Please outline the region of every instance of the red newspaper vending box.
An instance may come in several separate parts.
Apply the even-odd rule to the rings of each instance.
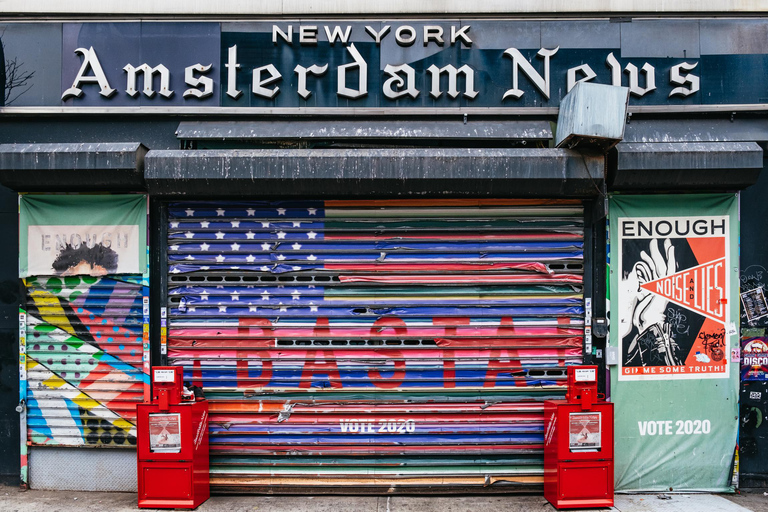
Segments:
[[[183,369],[179,367],[154,367],[152,373],[152,403],[139,404],[137,408],[138,508],[195,508],[207,500],[210,494],[209,485],[208,405],[205,399],[196,400],[194,394],[185,391],[183,385]]]
[[[612,507],[614,503],[613,420],[613,404],[597,398],[597,366],[568,366],[568,389],[565,400],[555,400],[545,401],[544,496],[556,508],[581,508]]]

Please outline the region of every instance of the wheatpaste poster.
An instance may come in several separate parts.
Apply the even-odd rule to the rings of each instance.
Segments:
[[[728,302],[730,253],[728,244],[729,230],[729,216],[704,214],[655,217],[618,217],[618,234],[620,279],[618,288],[620,361],[619,380],[710,378],[728,377],[729,372],[727,327],[730,321]]]
[[[147,201],[144,195],[22,195],[20,201],[20,251],[19,268],[20,278],[35,275],[52,275],[69,276],[80,275],[99,276],[119,274],[142,274],[146,272],[146,237]]]
[[[676,195],[612,196],[609,207],[609,249],[610,347],[617,347],[618,363],[610,366],[610,399],[615,405],[615,483],[617,491],[647,492],[676,491],[726,492],[732,489],[731,481],[738,428],[738,393],[740,366],[738,358],[739,338],[734,322],[739,319],[738,258],[738,196],[734,194],[682,194]]]

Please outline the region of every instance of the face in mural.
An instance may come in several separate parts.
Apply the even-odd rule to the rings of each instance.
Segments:
[[[69,276],[70,275],[82,275],[101,276],[116,272],[118,265],[118,254],[112,249],[101,244],[96,244],[91,247],[82,244],[77,247],[67,244],[54,261],[52,266],[57,275]]]
[[[632,319],[632,323],[626,322],[621,325],[621,336],[627,349],[627,363],[633,365],[652,365],[679,366],[683,364],[680,358],[680,349],[672,335],[672,327],[665,315],[669,301],[662,296],[652,293],[641,286],[647,283],[674,274],[676,270],[675,248],[669,239],[665,239],[660,250],[658,239],[651,239],[639,253],[639,259],[635,260],[630,271],[623,278],[621,284],[625,289],[625,296],[630,298],[625,305],[629,309],[623,317]]]

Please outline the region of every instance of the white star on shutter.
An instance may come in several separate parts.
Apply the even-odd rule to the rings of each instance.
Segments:
[[[291,295],[293,299],[291,300],[299,300],[301,294],[298,290],[294,290],[291,294]]]
[[[316,215],[317,209],[315,208],[308,208],[308,214],[311,215]]]
[[[188,307],[187,310],[188,313],[192,313],[196,312],[196,308],[194,307]]]
[[[311,305],[310,308],[310,312],[318,312],[318,306]]]
[[[202,301],[206,301],[210,298],[208,296],[208,292],[205,290],[204,289],[201,293],[201,299]]]
[[[225,306],[219,306],[218,309],[218,311],[223,313],[227,312],[227,307]]]
[[[231,300],[235,301],[239,301],[239,292],[238,292],[235,290],[230,296]]]
[[[269,271],[269,267],[267,266],[262,266],[260,271],[267,272]]]
[[[179,222],[177,221],[170,223],[171,228],[178,228],[179,226]]]
[[[200,269],[206,271],[204,270],[208,270],[211,268],[208,266],[201,266]]]
[[[218,263],[221,263],[225,261],[225,257],[224,256],[220,254],[215,258]]]
[[[266,243],[261,244],[261,246],[262,250],[266,251],[270,250],[270,244]]]
[[[194,256],[190,255],[187,255],[185,258],[185,260],[195,260]]]
[[[277,211],[278,215],[284,216],[286,213],[286,209],[284,208],[277,208]]]
[[[280,254],[278,256],[277,254],[277,259],[281,261],[285,260],[287,258],[284,255]]]
[[[225,233],[224,233],[220,231],[216,233],[215,232],[216,239],[224,239]]]
[[[248,216],[254,216],[255,214],[255,209],[246,209],[247,215]]]
[[[195,210],[191,209],[186,209],[185,212],[188,218],[194,216],[195,212]]]
[[[185,233],[185,237],[188,239],[190,239],[194,237],[194,233],[189,231]]]
[[[171,273],[175,274],[180,273],[180,270],[178,268],[174,267],[171,272]]]
[[[282,305],[279,309],[280,312],[287,312],[288,308],[289,307],[283,306]]]
[[[268,291],[266,290],[265,290],[261,293],[262,299],[263,300],[268,300],[270,295]]]
[[[255,306],[249,306],[249,312],[258,312],[258,308]]]
[[[246,238],[249,239],[254,239],[255,234],[251,231],[250,231],[246,233]]]
[[[199,224],[201,224],[201,228],[206,229],[208,228],[210,223],[207,221],[203,221]]]
[[[173,245],[170,247],[172,251],[178,251],[179,247],[178,245]]]
[[[301,222],[299,221],[292,221],[292,226],[295,227],[299,227],[301,226]]]
[[[270,222],[266,221],[262,221],[261,223],[263,228],[269,228],[270,226]]]
[[[302,246],[298,243],[294,243],[292,246],[293,249],[296,250],[300,250]]]
[[[210,247],[209,244],[205,243],[204,243],[200,245],[200,250],[203,251],[208,251],[209,247]]]
[[[216,209],[217,216],[224,216],[225,214],[225,210],[223,209]]]
[[[238,251],[240,247],[240,245],[235,242],[236,243],[231,244],[230,246],[233,251]]]
[[[311,254],[307,257],[307,260],[313,261],[317,259],[317,257]]]
[[[311,239],[315,239],[317,235],[318,234],[313,231],[311,231],[307,233],[308,238]]]
[[[251,263],[255,261],[255,257],[253,255],[249,254],[246,258],[246,261],[249,263]]]
[[[240,222],[241,221],[231,221],[231,224],[233,228],[239,228]]]
[[[286,233],[282,231],[281,231],[277,233],[278,240],[279,239],[285,239]]]

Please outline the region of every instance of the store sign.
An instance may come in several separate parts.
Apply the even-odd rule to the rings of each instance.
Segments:
[[[335,88],[336,97],[354,100],[370,95],[380,95],[387,100],[393,101],[409,97],[416,100],[422,94],[436,100],[445,97],[458,103],[462,98],[473,100],[478,97],[482,71],[462,62],[446,64],[440,67],[434,63],[422,69],[401,61],[381,62],[379,58],[366,59],[358,47],[352,40],[352,25],[276,25],[272,26],[271,44],[277,47],[286,47],[300,54],[303,47],[318,47],[321,27],[335,56],[321,55],[307,65],[297,64],[279,68],[280,62],[271,62],[249,69],[244,67],[237,57],[243,53],[236,43],[226,48],[225,72],[218,78],[212,63],[198,62],[184,68],[183,98],[203,99],[213,96],[215,87],[224,88],[228,97],[235,101],[246,92],[271,101],[290,83],[296,85],[286,94],[295,94],[306,101],[321,88],[317,82],[326,82],[325,87]],[[561,48],[538,48],[534,63],[516,47],[507,47],[499,56],[499,60],[506,59],[509,72],[506,91],[494,100],[499,102],[518,100],[527,92],[522,88],[524,76],[531,92],[549,100],[551,87],[551,62]],[[386,37],[393,38],[399,47],[408,48],[420,40],[424,48],[436,47],[439,53],[444,48],[471,49],[474,43],[470,35],[471,25],[450,25],[450,31],[439,25],[424,25],[420,32],[410,25],[375,27],[366,24],[364,32],[371,40],[367,42],[380,48]],[[165,63],[128,63],[122,63],[125,77],[122,93],[132,97],[142,94],[148,98],[158,95],[168,99],[176,93],[171,87],[171,72]],[[62,100],[81,97],[87,87],[106,98],[113,96],[123,84],[111,85],[94,46],[77,48],[73,51],[82,58],[82,64],[71,85],[62,95]],[[632,63],[622,65],[611,51],[605,55],[606,78],[611,85],[620,86],[627,82],[632,95],[642,97],[656,90],[657,68],[646,61],[641,68]],[[687,97],[700,91],[700,77],[693,73],[699,62],[679,62],[664,70],[664,82],[671,86],[664,93],[669,97]],[[568,68],[564,77],[567,92],[580,82],[596,80],[598,75],[589,64],[583,63]],[[380,90],[369,89],[369,76],[377,72]],[[371,69],[371,60],[376,60],[380,70]],[[241,87],[245,76],[248,88]],[[331,60],[339,63],[331,69]]]
[[[714,20],[706,24],[677,20],[636,20],[631,23],[612,23],[608,20],[499,20],[305,21],[288,20],[276,22],[169,22],[0,24],[0,36],[7,61],[18,63],[5,106],[200,107],[212,108],[229,107],[271,109],[360,108],[490,108],[555,107],[576,84],[583,81],[628,87],[631,105],[655,105],[684,106],[764,103],[766,88],[757,69],[768,67],[768,48],[744,47],[715,36],[727,30],[749,33],[756,25],[740,26],[738,21]],[[55,59],[44,58],[24,42],[33,39],[50,50]]]

